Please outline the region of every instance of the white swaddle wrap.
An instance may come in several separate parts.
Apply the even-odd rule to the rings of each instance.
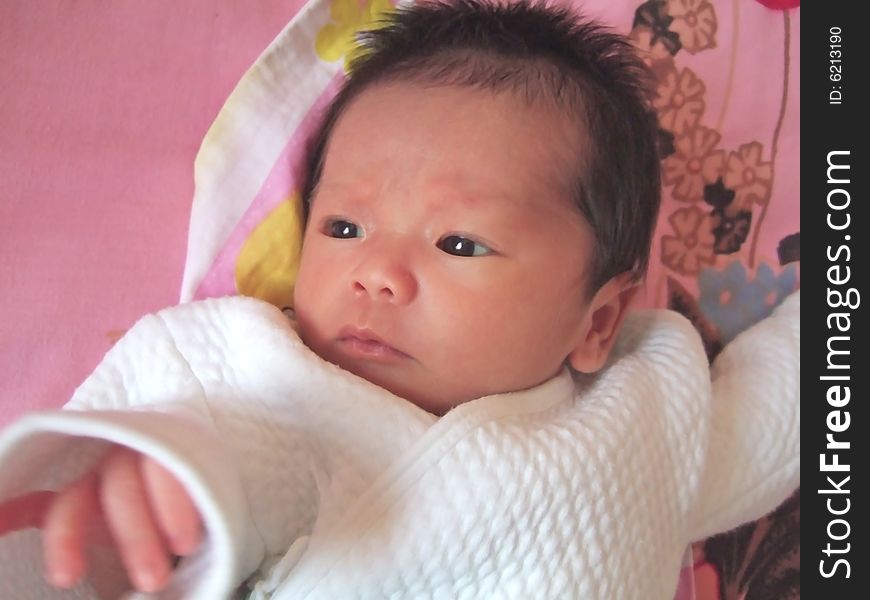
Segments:
[[[567,371],[533,389],[479,399],[459,406],[440,419],[318,358],[300,342],[287,318],[275,308],[250,298],[228,298],[183,305],[144,318],[113,348],[63,411],[27,416],[0,435],[0,499],[69,483],[97,460],[107,440],[131,446],[160,460],[186,484],[202,514],[209,534],[202,550],[179,566],[168,589],[152,597],[213,600],[227,597],[260,567],[259,598],[499,598],[672,599],[685,544],[760,516],[780,503],[799,483],[799,292],[773,314],[728,345],[710,372],[699,338],[686,320],[672,312],[653,311],[630,314],[607,369],[576,382]],[[53,590],[43,583],[37,532],[27,531],[0,538],[0,598],[90,598],[97,594],[87,582],[69,593]]]

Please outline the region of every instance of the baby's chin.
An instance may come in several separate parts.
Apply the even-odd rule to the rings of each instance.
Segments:
[[[444,394],[434,395],[427,394],[422,390],[443,390],[444,387],[432,382],[417,385],[403,378],[388,377],[378,374],[355,372],[352,368],[348,368],[338,365],[357,375],[428,412],[437,416],[442,416],[456,406],[472,398],[453,398]]]
[[[436,416],[442,416],[456,406],[473,399],[473,397],[449,392],[450,383],[445,381],[440,382],[429,377],[423,380],[395,371],[384,371],[362,368],[357,364],[343,364],[339,361],[332,361],[345,370],[348,371]]]
[[[456,376],[444,379],[432,378],[431,373],[409,372],[405,369],[386,368],[352,360],[335,351],[329,344],[319,344],[317,336],[309,335],[305,327],[301,327],[299,331],[302,341],[314,352],[324,359],[357,376],[370,382],[436,416],[442,416],[454,407],[487,394],[473,394],[468,390],[456,390],[452,389],[456,382]]]

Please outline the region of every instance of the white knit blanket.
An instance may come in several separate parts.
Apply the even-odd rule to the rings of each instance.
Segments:
[[[799,484],[799,292],[768,318],[737,338],[719,357],[710,373],[699,338],[686,320],[670,312],[642,312],[629,316],[609,366],[596,376],[575,381],[567,371],[534,389],[484,398],[462,405],[440,419],[316,357],[300,342],[287,318],[276,309],[253,299],[230,298],[183,305],[144,318],[113,348],[63,411],[26,416],[0,435],[0,499],[37,489],[53,489],[74,479],[97,460],[109,441],[134,447],[164,462],[187,486],[202,514],[209,534],[202,550],[179,566],[168,589],[155,597],[213,600],[228,597],[250,576],[256,598],[497,598],[672,599],[685,544],[761,516],[782,501]],[[60,593],[43,584],[38,532],[26,531],[0,538],[0,599],[88,598],[113,587],[111,561],[96,559],[96,575],[73,591]]]

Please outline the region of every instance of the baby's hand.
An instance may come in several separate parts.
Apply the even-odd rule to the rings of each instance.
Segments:
[[[0,504],[0,535],[29,527],[37,527],[43,530],[43,545],[47,579],[55,586],[65,588],[74,586],[87,572],[86,547],[106,532],[118,551],[131,582],[140,591],[152,592],[164,588],[172,569],[170,553],[183,556],[192,553],[202,541],[202,525],[198,512],[182,485],[158,463],[146,456],[118,446],[91,472],[60,492],[35,492]]]

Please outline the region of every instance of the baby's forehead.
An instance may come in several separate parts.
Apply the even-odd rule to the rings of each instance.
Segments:
[[[351,176],[363,177],[375,171],[410,176],[415,168],[429,167],[442,184],[457,185],[471,193],[482,194],[492,190],[519,185],[539,193],[557,193],[573,196],[585,162],[585,129],[577,117],[548,103],[530,100],[512,91],[497,91],[457,85],[430,85],[423,87],[409,82],[393,81],[372,86],[362,91],[342,112],[327,146],[322,183]]]

